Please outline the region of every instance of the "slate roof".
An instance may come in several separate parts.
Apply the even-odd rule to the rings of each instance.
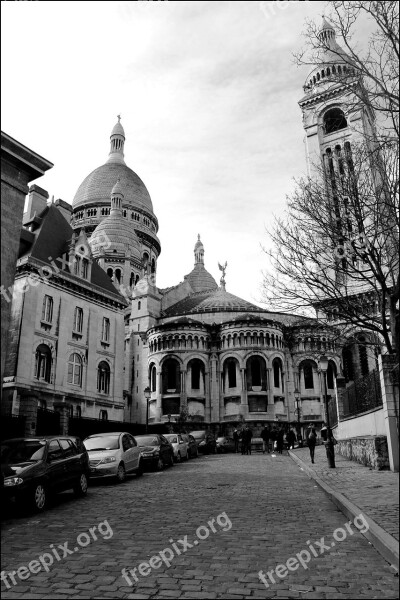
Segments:
[[[200,313],[217,312],[266,312],[260,308],[230,293],[220,289],[210,291],[204,291],[193,294],[176,303],[164,311],[163,316],[168,317],[178,315],[183,315]]]
[[[73,230],[59,210],[53,205],[49,205],[39,216],[37,228],[32,231],[35,237],[33,242],[23,253],[19,258],[30,257],[34,258],[48,265],[54,270],[54,268],[51,264],[52,260],[61,270],[61,262],[57,260],[67,254],[70,242],[73,234]],[[125,299],[121,296],[104,270],[98,265],[96,261],[93,261],[92,266],[90,283],[104,291],[111,293],[118,297],[119,301],[125,303]],[[76,276],[76,280],[83,281],[80,277]],[[70,272],[67,266],[67,272]]]
[[[184,277],[185,280],[189,282],[194,292],[198,292],[214,290],[218,290],[218,285],[213,277],[205,268],[203,263],[197,263],[193,269],[189,274]]]

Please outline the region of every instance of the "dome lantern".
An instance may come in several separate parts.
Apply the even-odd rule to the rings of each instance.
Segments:
[[[109,157],[107,162],[113,162],[125,164],[124,157],[124,151],[125,133],[123,128],[120,122],[121,116],[117,115],[118,121],[114,126],[110,138],[110,148]]]
[[[195,265],[198,264],[204,264],[204,247],[200,239],[200,234],[198,234],[198,239],[196,243],[194,248],[195,260]]]
[[[124,196],[120,182],[119,177],[112,190],[111,195],[111,210],[110,214],[118,214],[122,215],[122,203]]]

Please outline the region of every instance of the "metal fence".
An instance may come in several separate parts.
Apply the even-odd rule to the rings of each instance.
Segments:
[[[343,416],[345,417],[357,415],[382,406],[382,396],[380,384],[379,373],[375,370],[366,376],[357,380],[346,389],[343,395]]]
[[[36,435],[56,435],[60,434],[60,413],[56,411],[51,410],[42,408],[38,408],[37,413]]]

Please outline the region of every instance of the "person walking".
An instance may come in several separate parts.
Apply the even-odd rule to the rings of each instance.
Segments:
[[[246,450],[246,429],[244,426],[241,430],[239,437],[239,439],[241,443],[241,454],[244,455]]]
[[[314,465],[314,463],[315,448],[317,440],[317,436],[315,428],[314,423],[310,423],[309,427],[307,429],[306,439],[310,454],[311,461]]]
[[[276,426],[273,426],[270,432],[270,438],[272,445],[272,453],[274,453],[275,449],[275,443],[277,439],[277,433]]]
[[[234,445],[235,449],[235,453],[238,453],[239,451],[239,433],[237,429],[235,427],[233,434]]]
[[[286,438],[288,446],[289,449],[293,449],[296,439],[296,435],[292,428],[287,432]]]
[[[270,452],[269,448],[270,432],[269,427],[265,425],[264,426],[261,432],[261,437],[263,441],[263,452],[265,455],[265,452],[269,453]]]
[[[284,431],[282,427],[280,427],[277,434],[277,452],[280,454],[282,454],[284,445]]]

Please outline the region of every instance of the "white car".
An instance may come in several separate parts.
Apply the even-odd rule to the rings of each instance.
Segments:
[[[183,460],[188,460],[189,456],[188,455],[188,444],[182,438],[181,434],[164,434],[164,437],[169,441],[173,448],[174,454],[174,458],[175,462],[180,462]]]
[[[141,459],[141,449],[132,435],[126,432],[112,432],[95,434],[86,438],[83,442],[89,456],[90,474],[90,478],[114,477],[119,482],[124,482],[127,473],[135,473],[140,477],[143,473],[143,463]]]

